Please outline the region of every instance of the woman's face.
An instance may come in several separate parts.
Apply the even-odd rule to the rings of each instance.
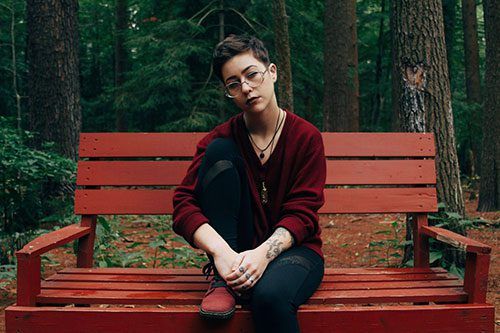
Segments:
[[[255,57],[251,51],[237,55],[232,58],[222,66],[222,76],[226,87],[230,84],[241,83],[240,87],[236,90],[239,91],[233,99],[235,103],[241,110],[251,112],[261,112],[273,105],[270,103],[276,103],[276,99],[274,91],[274,83],[277,77],[277,72],[275,64],[271,64],[267,67]],[[255,82],[261,82],[257,78],[261,78],[263,73],[263,81],[259,85],[255,87]]]

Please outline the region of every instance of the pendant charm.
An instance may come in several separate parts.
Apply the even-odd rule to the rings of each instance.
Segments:
[[[262,151],[259,156],[261,160],[262,159],[266,156],[265,155]]]
[[[268,194],[266,186],[264,181],[262,181],[261,196],[261,201],[263,204],[267,204],[268,202]]]

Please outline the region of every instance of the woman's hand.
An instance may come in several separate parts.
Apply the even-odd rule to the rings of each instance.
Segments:
[[[237,259],[238,253],[232,250],[229,246],[223,250],[215,252],[213,253],[214,264],[219,274],[223,279],[227,281],[227,277],[233,272],[232,268],[234,263]]]
[[[270,261],[266,256],[266,249],[261,246],[251,250],[245,251],[238,254],[232,263],[231,272],[225,279],[228,285],[236,292],[242,292],[254,286],[261,277]]]

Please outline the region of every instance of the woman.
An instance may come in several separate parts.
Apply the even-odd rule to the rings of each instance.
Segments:
[[[317,211],[324,203],[323,190],[325,182],[326,165],[321,134],[314,126],[296,115],[280,108],[273,88],[277,78],[277,66],[269,61],[268,52],[261,41],[254,37],[231,35],[217,45],[214,53],[213,69],[224,85],[226,95],[243,111],[215,128],[198,143],[195,156],[182,183],[175,191],[174,198],[173,229],[193,246],[206,252],[211,262],[203,269],[207,276],[214,270],[214,277],[200,307],[200,315],[210,318],[230,318],[234,311],[236,298],[249,300],[257,332],[300,332],[296,314],[297,308],[307,300],[319,286],[324,273],[324,264]]]

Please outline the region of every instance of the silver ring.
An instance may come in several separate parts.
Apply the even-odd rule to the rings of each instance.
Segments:
[[[252,284],[254,281],[254,280],[251,276],[249,280]]]
[[[239,270],[242,274],[245,270],[243,266],[240,266],[239,269]]]
[[[248,280],[252,279],[251,275],[249,273],[245,273],[245,276],[247,279]]]

